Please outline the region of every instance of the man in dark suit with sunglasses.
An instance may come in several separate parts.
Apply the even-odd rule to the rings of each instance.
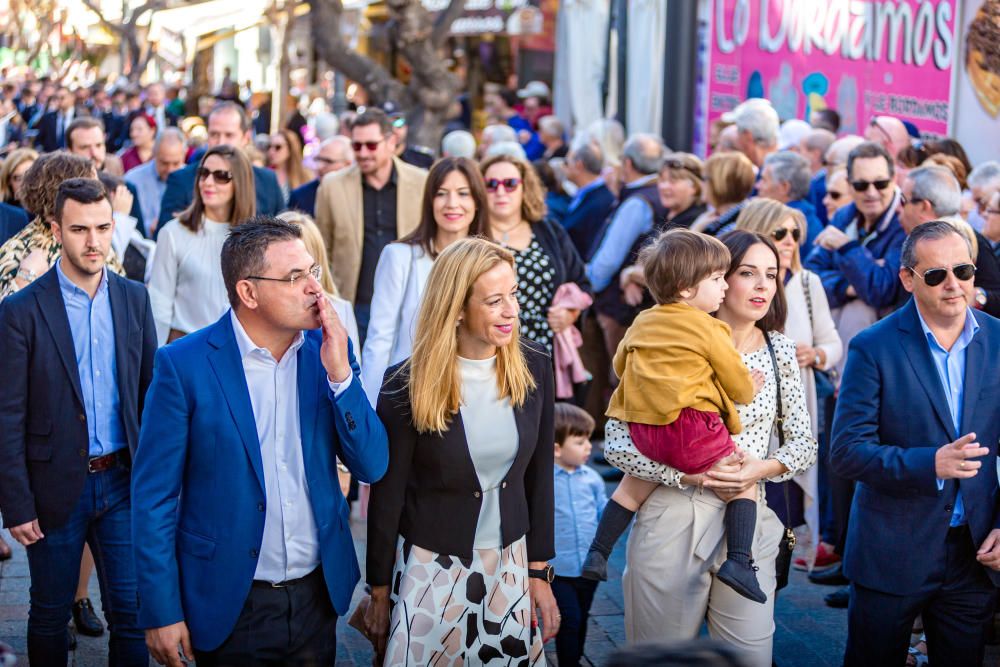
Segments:
[[[903,245],[898,279],[913,298],[901,309],[855,337],[851,344],[836,411],[831,452],[831,468],[843,477],[857,481],[844,557],[844,572],[851,581],[846,667],[904,664],[914,619],[922,614],[931,664],[977,667],[983,664],[985,641],[1000,580],[1000,518],[998,514],[997,444],[1000,439],[1000,371],[1000,321],[972,309],[975,269],[968,240],[946,221],[935,221],[916,226]]]

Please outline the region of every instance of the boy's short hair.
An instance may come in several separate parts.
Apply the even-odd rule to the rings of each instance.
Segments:
[[[641,251],[637,262],[643,266],[647,287],[658,305],[678,302],[681,291],[693,288],[700,282],[717,272],[724,272],[729,268],[730,254],[725,245],[714,237],[685,229],[670,229],[665,231]]]
[[[561,445],[571,436],[581,436],[590,437],[595,427],[595,421],[586,411],[572,404],[563,402],[555,402],[554,407],[554,419],[555,443]]]

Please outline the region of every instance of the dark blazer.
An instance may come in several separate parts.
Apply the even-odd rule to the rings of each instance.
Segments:
[[[935,472],[936,449],[958,438],[913,299],[901,309],[861,333],[851,341],[835,415],[831,453],[831,468],[841,476],[858,481],[851,511],[844,561],[845,576],[860,586],[895,595],[912,595],[922,592],[928,584],[942,581],[947,563],[946,539],[957,491],[960,487],[969,527],[977,548],[992,529],[1000,527],[997,512],[997,447],[1000,436],[1000,366],[1000,321],[980,312],[973,312],[980,327],[967,350],[960,435],[975,431],[979,443],[990,450],[975,478],[947,481],[939,492]],[[986,570],[994,584],[1000,584],[1000,573]]]
[[[436,553],[471,559],[481,503],[482,490],[469,451],[460,412],[454,415],[448,430],[442,434],[417,432],[412,423],[405,373],[395,373],[403,364],[387,369],[376,409],[388,432],[390,450],[388,471],[381,481],[372,486],[368,523],[367,580],[372,585],[389,585],[393,571],[398,535]],[[553,361],[538,345],[522,339],[522,348],[537,386],[514,412],[519,439],[516,457],[500,488],[501,538],[504,547],[526,535],[528,561],[546,561],[554,557],[553,452]]]
[[[566,214],[562,220],[562,224],[584,262],[589,262],[595,249],[596,241],[605,221],[615,206],[616,198],[606,186],[602,184],[585,193],[577,207]]]
[[[86,479],[89,454],[88,428],[71,331],[56,271],[52,268],[30,285],[0,302],[0,337],[5,351],[0,356],[0,377],[5,377],[5,389],[0,394],[0,506],[7,527],[39,520],[42,531],[63,525],[78,501]],[[139,420],[147,387],[151,381],[156,343],[156,332],[148,293],[143,285],[107,271],[115,337],[115,356],[122,418],[130,450],[134,453],[139,439]]]
[[[260,444],[246,377],[231,319],[229,310],[218,322],[158,350],[155,370],[132,476],[133,537],[138,586],[140,627],[151,628],[186,621],[196,650],[213,651],[230,635],[251,589],[264,533],[266,502],[279,502],[276,493],[266,494]],[[345,615],[360,574],[349,525],[349,509],[338,484],[337,457],[363,482],[376,482],[386,469],[388,455],[385,431],[364,393],[356,360],[348,347],[354,379],[337,399],[331,393],[320,357],[321,333],[315,330],[305,332],[305,343],[297,350],[297,382],[303,463],[318,534],[319,552],[327,592],[338,615]]]
[[[315,179],[291,191],[288,204],[288,208],[292,210],[297,210],[306,213],[312,217],[315,217],[315,207],[316,197],[320,183],[320,179]]]
[[[48,111],[42,115],[38,123],[38,133],[36,139],[36,145],[42,152],[50,152],[65,148],[65,135],[60,142],[58,135],[58,123],[56,111]]]
[[[591,286],[586,274],[585,265],[565,230],[560,224],[548,219],[544,219],[532,225],[532,230],[536,240],[549,257],[554,269],[552,281],[555,288],[564,283],[571,282],[576,283],[583,291],[590,292]]]
[[[976,232],[978,248],[978,253],[975,259],[977,270],[974,283],[986,292],[987,301],[982,310],[995,317],[1000,317],[1000,260],[994,252],[991,244],[987,238],[978,232]]]
[[[29,220],[27,213],[21,208],[0,202],[0,246],[16,234],[28,224]]]
[[[196,183],[197,162],[192,162],[183,168],[173,172],[168,176],[164,193],[161,202],[161,207],[157,230],[159,230],[179,212],[184,210],[191,204]],[[255,166],[253,168],[258,215],[275,215],[285,209],[284,199],[276,177],[273,171]]]

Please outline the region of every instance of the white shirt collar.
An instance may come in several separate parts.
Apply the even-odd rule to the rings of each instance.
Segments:
[[[245,359],[251,354],[255,352],[266,354],[267,357],[273,358],[269,350],[255,344],[247,333],[233,310],[230,309],[231,320],[236,340],[240,353],[240,358]],[[304,344],[304,333],[300,331],[297,337],[285,354],[296,354],[298,349]]]

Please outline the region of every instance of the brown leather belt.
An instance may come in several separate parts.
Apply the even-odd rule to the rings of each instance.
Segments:
[[[127,446],[110,454],[97,457],[90,458],[88,462],[88,473],[95,473],[102,472],[111,469],[120,465],[127,468],[130,463],[130,456]]]

